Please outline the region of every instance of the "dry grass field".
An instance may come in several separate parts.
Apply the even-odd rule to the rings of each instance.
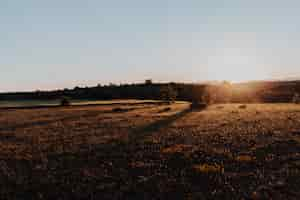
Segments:
[[[0,199],[222,199],[300,199],[300,106],[292,104],[239,104],[213,105],[202,111],[190,111],[188,103],[178,103],[171,105],[107,105],[86,107],[82,106],[42,109],[0,110]]]

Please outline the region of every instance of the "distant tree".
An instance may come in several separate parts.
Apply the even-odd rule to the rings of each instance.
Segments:
[[[232,86],[230,82],[228,81],[223,81],[220,87],[219,88],[219,92],[214,93],[214,92],[212,93],[217,94],[219,95],[218,102],[225,103],[229,103],[231,101],[232,97]],[[217,100],[217,99],[218,98],[214,99]]]
[[[146,85],[151,85],[153,83],[152,80],[153,79],[149,79],[145,80],[145,82]]]
[[[193,85],[190,91],[185,90],[186,93],[188,93],[189,91],[190,95],[191,99],[189,99],[193,102],[202,102],[203,98],[203,86],[198,85],[194,85],[194,87]]]
[[[298,104],[300,103],[300,97],[299,93],[295,93],[293,97],[293,101],[292,99],[293,103]]]
[[[36,97],[40,98],[42,96],[42,92],[39,90],[37,90],[35,91]]]
[[[216,95],[215,97],[215,92],[212,87],[208,86],[198,85],[194,85],[191,92],[192,94],[192,101],[191,108],[194,109],[203,109],[207,107],[210,103],[211,104],[215,102]]]
[[[205,89],[203,85],[193,85],[190,92],[191,94],[191,109],[199,109],[201,110],[207,107],[207,103],[204,102],[204,100],[206,97],[204,95],[204,89]]]
[[[169,103],[173,103],[176,99],[177,95],[178,95],[176,90],[172,87],[169,85],[165,86],[162,86],[160,89],[160,95],[161,99],[162,99],[169,102]]]
[[[113,83],[109,83],[109,85],[107,86],[112,87],[117,87],[117,85]]]
[[[80,87],[79,86],[75,86],[73,90],[80,90]]]
[[[216,102],[217,96],[217,88],[213,86],[205,86],[203,91],[202,98],[202,102],[206,103],[207,104],[212,104]]]

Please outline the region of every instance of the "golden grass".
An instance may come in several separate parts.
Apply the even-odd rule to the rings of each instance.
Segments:
[[[240,155],[236,157],[236,161],[241,162],[250,162],[255,161],[255,158],[251,156],[247,155]]]
[[[292,170],[299,166],[299,158],[300,138],[298,132],[300,128],[300,106],[293,104],[247,104],[246,109],[239,109],[239,104],[213,105],[202,111],[187,111],[188,103],[168,105],[172,109],[161,113],[166,106],[162,105],[132,105],[120,106],[127,111],[117,113],[111,111],[117,106],[100,106],[68,108],[0,111],[0,159],[6,161],[0,167],[0,171],[13,179],[16,163],[21,164],[28,161],[28,170],[38,170],[43,172],[40,178],[47,184],[57,189],[56,193],[72,191],[77,194],[81,194],[88,188],[94,188],[109,188],[104,192],[108,198],[112,191],[120,195],[133,188],[138,187],[143,192],[143,187],[138,184],[140,177],[145,177],[143,183],[148,189],[159,185],[171,188],[161,188],[154,190],[158,193],[162,191],[172,191],[173,183],[181,189],[183,183],[187,189],[192,191],[196,188],[202,193],[213,199],[212,193],[220,189],[231,197],[238,193],[243,197],[248,191],[252,192],[261,183],[276,181],[277,174],[288,176],[287,170],[294,173],[289,177],[291,188],[297,188],[300,175]],[[242,174],[255,174],[251,180]],[[119,184],[120,180],[126,185],[120,190]],[[209,174],[200,180],[198,175]],[[71,183],[67,185],[59,180],[66,180]],[[19,185],[31,183],[21,180]],[[210,174],[219,178],[211,180]],[[82,181],[86,176],[91,182]],[[211,188],[201,190],[208,184]],[[65,190],[59,191],[59,184]],[[36,181],[33,188],[40,185]],[[25,178],[29,172],[25,170]],[[35,189],[39,191],[45,186]],[[197,187],[198,182],[203,187]],[[72,184],[81,186],[76,188]],[[242,188],[239,183],[243,183]]]
[[[222,165],[216,164],[211,164],[203,163],[205,164],[201,164],[195,165],[194,164],[193,169],[197,172],[208,174],[209,173],[224,173],[224,167]]]
[[[170,154],[175,153],[179,153],[191,150],[193,147],[192,145],[178,144],[175,145],[170,147],[168,147],[163,149],[162,152],[163,153]]]

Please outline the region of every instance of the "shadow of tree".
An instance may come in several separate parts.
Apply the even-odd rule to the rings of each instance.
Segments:
[[[187,108],[175,114],[161,120],[159,120],[145,126],[134,129],[129,136],[129,142],[136,142],[142,140],[146,137],[151,135],[163,128],[168,126],[179,119],[183,117],[189,113],[193,111],[191,110],[193,109]]]

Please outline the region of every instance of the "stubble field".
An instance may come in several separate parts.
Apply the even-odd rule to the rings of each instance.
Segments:
[[[300,106],[292,104],[235,104],[213,105],[202,111],[189,110],[189,103],[180,102],[171,105],[159,104],[135,104],[91,106],[79,106],[43,109],[18,109],[0,110],[0,199],[221,199],[300,199]]]

